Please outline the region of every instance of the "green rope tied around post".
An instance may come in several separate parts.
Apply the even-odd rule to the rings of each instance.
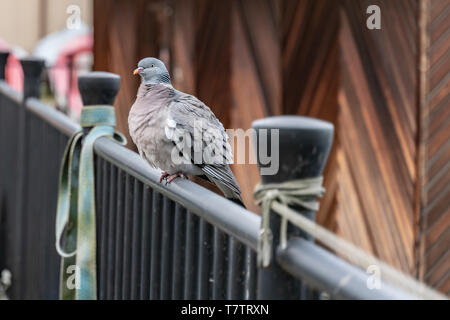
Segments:
[[[262,216],[260,234],[258,245],[257,260],[259,266],[265,268],[270,266],[272,251],[272,234],[269,223],[269,214],[273,201],[278,201],[288,206],[298,206],[308,210],[318,211],[319,205],[317,198],[322,196],[326,190],[322,186],[323,177],[294,180],[281,183],[263,184],[259,184],[255,187],[254,196],[257,204],[262,206]],[[280,238],[280,243],[283,248],[286,245],[287,237],[287,219],[282,215]]]
[[[60,299],[67,300],[79,299],[88,300],[97,299],[96,258],[96,226],[94,172],[94,155],[93,150],[94,142],[100,137],[110,137],[122,144],[126,144],[126,140],[121,134],[114,131],[114,127],[116,123],[114,108],[111,106],[87,106],[82,109],[81,120],[81,127],[92,127],[82,143],[83,132],[80,130],[71,137],[65,149],[60,172],[56,222],[56,250],[62,258],[60,274]]]

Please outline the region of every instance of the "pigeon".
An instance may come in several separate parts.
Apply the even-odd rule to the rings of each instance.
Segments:
[[[172,85],[169,73],[163,62],[153,57],[149,57],[141,60],[132,74],[141,76],[141,83],[137,92],[136,99],[130,110],[128,120],[130,136],[135,144],[141,157],[149,163],[152,167],[162,169],[160,184],[164,179],[168,185],[177,177],[197,176],[217,186],[228,199],[245,207],[242,200],[240,188],[229,166],[233,161],[232,149],[228,141],[229,138],[222,124],[207,105],[194,96],[177,90]]]

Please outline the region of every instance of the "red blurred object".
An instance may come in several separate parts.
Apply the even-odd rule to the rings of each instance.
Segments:
[[[8,84],[16,90],[21,91],[23,90],[23,71],[19,60],[14,53],[14,48],[6,42],[0,38],[0,51],[6,51],[10,52],[7,63],[5,71],[5,79]]]
[[[81,113],[82,103],[78,88],[78,76],[80,72],[87,71],[91,66],[85,66],[84,71],[80,66],[82,58],[87,54],[92,55],[93,47],[93,38],[91,34],[84,34],[72,39],[64,45],[58,55],[55,63],[49,68],[49,77],[55,93],[58,103],[61,104],[59,97],[65,97],[67,106],[76,117]]]
[[[39,57],[45,60],[48,71],[48,78],[58,107],[74,118],[78,118],[81,112],[82,104],[81,97],[79,93],[77,80],[80,73],[90,71],[92,63],[93,45],[93,37],[92,32],[89,27],[83,25],[81,28],[74,30],[65,29],[51,34],[40,40],[33,51],[33,56]],[[5,73],[6,82],[13,88],[19,91],[23,91],[23,72],[18,55],[23,56],[27,53],[21,48],[15,47],[0,39],[0,50],[10,52],[7,63]]]

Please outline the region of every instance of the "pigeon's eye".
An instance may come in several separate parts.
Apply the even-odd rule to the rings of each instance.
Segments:
[[[155,67],[155,64],[151,64],[150,68],[151,66],[151,68]]]

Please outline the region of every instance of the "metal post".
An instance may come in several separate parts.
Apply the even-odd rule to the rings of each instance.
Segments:
[[[33,57],[28,57],[20,60],[23,69],[24,77],[24,81],[23,104],[19,110],[19,116],[17,129],[18,141],[18,151],[17,164],[18,162],[16,201],[16,205],[17,229],[15,243],[22,246],[15,252],[21,252],[20,256],[15,257],[15,265],[19,271],[18,274],[13,275],[15,280],[12,288],[14,294],[13,298],[25,298],[28,290],[26,290],[27,282],[25,269],[30,267],[30,261],[26,261],[26,253],[27,236],[32,223],[29,220],[32,216],[27,215],[29,206],[29,199],[27,193],[27,184],[29,172],[27,164],[28,153],[27,144],[29,125],[26,109],[26,100],[29,98],[40,98],[40,84],[41,74],[45,65],[44,60]]]
[[[100,72],[96,71],[85,74],[78,77],[78,87],[82,98],[83,106],[100,105],[109,105],[113,108],[114,101],[119,89],[120,83],[120,76],[116,74],[105,72]],[[83,128],[84,134],[85,136],[89,132],[90,128]]]
[[[45,66],[45,61],[42,59],[34,57],[27,57],[20,60],[23,69],[24,75],[24,102],[28,98],[34,97],[36,98],[40,98],[40,86],[41,74]]]
[[[8,57],[9,56],[9,52],[4,51],[0,51],[0,80],[5,80],[5,70]]]
[[[100,257],[97,270],[104,273],[97,276],[98,284],[98,298],[102,299],[121,298],[122,290],[117,290],[117,286],[122,285],[122,281],[117,281],[118,277],[122,277],[121,271],[117,271],[115,279],[111,278],[111,274],[104,274],[115,264],[116,271],[119,264],[122,268],[123,261],[119,261],[123,251],[122,242],[116,247],[116,256],[114,261],[106,261],[105,257],[110,256],[114,253],[114,246],[111,247],[111,239],[123,241],[123,234],[112,233],[111,225],[115,229],[115,220],[122,216],[121,222],[118,225],[122,226],[124,220],[123,217],[124,206],[123,201],[123,171],[120,170],[116,179],[116,172],[112,167],[109,185],[103,185],[95,184],[95,193],[105,190],[112,191],[110,197],[110,202],[107,204],[110,210],[107,214],[107,219],[104,213],[102,219],[101,201],[96,201],[97,246],[97,257]],[[120,83],[120,76],[112,73],[104,72],[90,72],[78,77],[78,87],[84,107],[99,105],[113,107],[114,101],[119,89]],[[107,229],[108,228],[109,245],[108,252],[104,252],[106,249],[105,243],[107,239],[98,237]],[[85,138],[87,136],[92,127],[83,127],[83,132]],[[126,194],[126,205],[125,209],[129,211],[129,195]],[[127,192],[131,183],[127,174],[126,190]],[[117,217],[115,214],[113,201],[117,201]],[[95,162],[98,163],[99,159],[95,156]],[[117,194],[114,190],[119,187]],[[100,172],[95,172],[96,177]],[[117,181],[121,181],[118,186]],[[99,199],[99,195],[94,198]],[[124,263],[129,264],[129,260]],[[106,263],[111,265],[106,267]]]
[[[273,160],[277,153],[279,157],[278,171],[271,175],[261,175],[262,184],[277,183],[306,178],[319,177],[322,173],[331,148],[333,137],[333,124],[313,118],[294,116],[276,116],[254,121],[252,127],[257,131],[257,157],[260,170],[273,164],[274,159],[270,164],[262,164],[261,157],[267,156],[264,151],[260,156],[262,142],[267,144],[267,151]],[[273,235],[272,256],[271,265],[267,268],[260,268],[258,274],[258,299],[297,299],[303,296],[304,291],[300,283],[280,267],[276,261],[276,253],[279,243],[281,218],[278,214],[270,212],[270,227]],[[271,140],[275,133],[270,129],[278,129],[279,137],[278,147],[274,145],[274,151],[270,154],[272,146]],[[311,219],[315,220],[315,212],[305,210],[301,208],[292,208]],[[289,224],[288,229],[288,235],[301,235],[297,228]],[[267,129],[267,140],[261,134],[263,129]]]

